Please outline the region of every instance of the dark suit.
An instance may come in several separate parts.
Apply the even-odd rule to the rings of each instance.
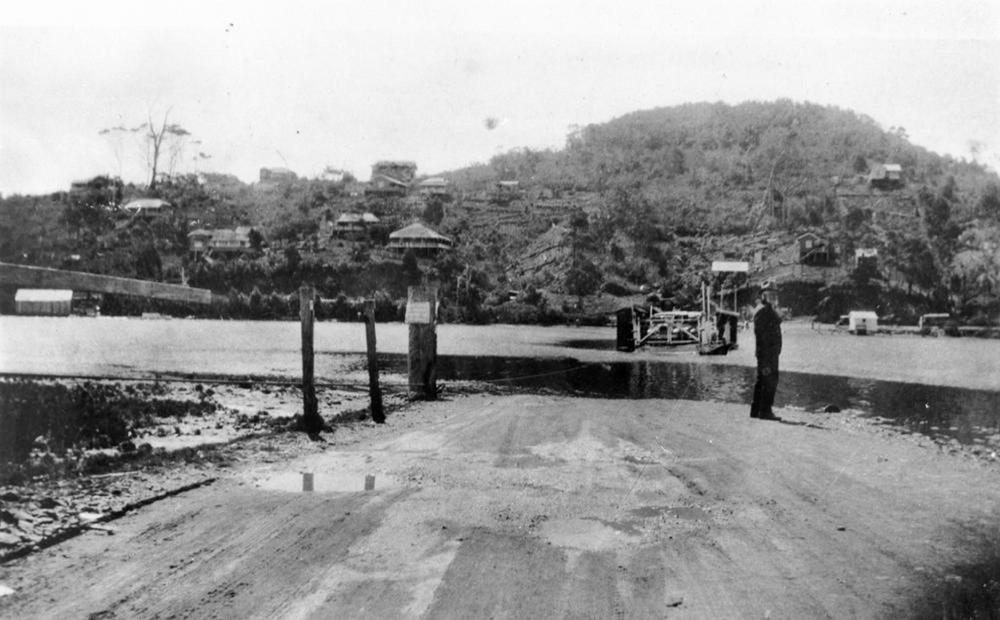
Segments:
[[[782,346],[781,319],[768,301],[763,301],[754,315],[754,328],[756,344],[757,372],[750,417],[770,417],[774,415],[772,409],[779,378],[779,358]]]

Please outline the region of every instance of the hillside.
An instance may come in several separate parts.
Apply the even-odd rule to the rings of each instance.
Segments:
[[[512,276],[557,289],[574,262],[591,261],[598,267],[600,286],[618,292],[650,285],[688,302],[712,260],[725,257],[751,261],[757,278],[772,277],[816,289],[792,308],[795,313],[815,314],[818,302],[827,297],[830,313],[860,302],[883,306],[883,311],[912,315],[930,307],[996,320],[995,294],[1000,256],[981,240],[996,237],[1000,206],[997,175],[978,164],[940,156],[910,142],[903,128],[884,129],[863,115],[831,107],[782,101],[736,105],[701,103],[638,112],[573,132],[562,151],[516,151],[494,157],[488,165],[451,173],[454,184],[479,189],[498,180],[517,179],[528,196],[554,190],[557,195],[592,196],[585,226],[556,246],[549,243],[543,267],[537,259],[539,248],[529,248],[512,262],[519,266]],[[831,258],[823,268],[800,264],[795,239],[805,232],[815,233],[829,246]],[[875,251],[876,272],[855,276],[855,250]],[[879,175],[886,164],[898,165],[899,181],[881,185]]]
[[[1000,321],[1000,178],[979,164],[938,155],[910,142],[903,127],[883,128],[866,116],[837,108],[784,101],[739,104],[701,103],[641,111],[575,130],[560,150],[519,149],[494,156],[489,162],[440,175],[449,181],[445,195],[417,192],[418,175],[407,195],[370,194],[355,180],[296,179],[248,184],[224,174],[170,178],[152,190],[100,177],[50,197],[6,196],[0,209],[0,260],[190,283],[226,293],[251,316],[279,316],[293,310],[290,297],[302,282],[312,282],[323,298],[338,299],[344,316],[352,316],[349,299],[377,295],[390,315],[397,310],[408,285],[423,281],[438,283],[445,319],[460,321],[550,321],[568,314],[598,315],[651,293],[679,307],[695,303],[712,259],[746,260],[752,264],[751,284],[772,277],[786,285],[782,302],[794,314],[833,316],[852,307],[872,307],[906,322],[927,311],[949,311],[977,323]],[[262,241],[254,250],[226,260],[208,262],[189,253],[188,233],[198,228],[221,229],[252,226]],[[453,250],[434,259],[402,256],[385,250],[389,232],[419,220],[455,241]],[[170,217],[150,223],[124,218],[119,205],[133,198],[156,196],[175,206]],[[371,212],[380,220],[360,238],[346,240],[332,235],[336,220],[344,214]],[[798,244],[806,232],[817,245],[806,253]]]

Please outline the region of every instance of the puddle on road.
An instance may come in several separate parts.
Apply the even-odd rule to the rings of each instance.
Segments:
[[[254,482],[256,486],[260,489],[302,493],[365,492],[377,491],[397,486],[397,480],[391,476],[380,473],[370,473],[355,471],[320,471],[312,472],[311,480],[302,472],[280,472]],[[373,475],[373,479],[367,478]]]
[[[598,551],[618,548],[638,541],[640,537],[631,535],[596,519],[580,518],[549,521],[542,524],[540,530],[541,537],[554,545],[587,551]]]
[[[751,399],[756,370],[744,366],[676,361],[646,361],[611,363],[585,363],[573,358],[550,359],[460,356],[439,356],[437,367],[438,380],[479,381],[531,391],[555,392],[596,398],[635,399],[655,398],[696,400],[747,404]],[[783,371],[775,405],[779,407],[788,407],[817,412],[831,405],[843,410],[853,410],[869,416],[876,416],[910,431],[945,440],[953,439],[965,445],[996,443],[1000,435],[1000,392]],[[406,375],[408,359],[400,354],[379,356],[381,366],[385,371]]]

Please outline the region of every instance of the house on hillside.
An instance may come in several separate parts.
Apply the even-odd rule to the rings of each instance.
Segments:
[[[369,184],[365,191],[366,194],[389,196],[406,196],[416,176],[417,166],[415,162],[407,161],[390,161],[386,160],[377,162],[373,165],[371,177]]]
[[[251,227],[242,226],[234,229],[221,229],[215,231],[210,242],[210,248],[217,252],[242,253],[251,250]]]
[[[385,175],[380,175],[371,179],[368,186],[365,190],[365,195],[386,195],[405,196],[409,189],[409,185],[392,177]]]
[[[189,245],[189,251],[193,256],[206,255],[229,255],[246,253],[253,249],[251,237],[252,227],[243,226],[233,229],[219,229],[213,230],[197,229],[188,233]]]
[[[279,167],[261,167],[259,173],[259,179],[261,183],[274,183],[293,182],[298,179],[297,174],[290,169]]]
[[[102,176],[85,181],[76,181],[72,182],[68,193],[62,193],[61,198],[68,201],[85,203],[110,209],[117,207],[123,200],[124,185],[120,178],[111,178]]]
[[[133,216],[148,219],[155,219],[169,214],[172,207],[170,203],[164,200],[156,198],[141,198],[134,199],[124,205],[123,210]]]
[[[447,180],[440,177],[433,177],[420,182],[418,185],[418,193],[422,196],[428,197],[431,196],[445,198],[450,197],[450,188]]]
[[[886,163],[873,166],[869,174],[868,181],[871,187],[882,190],[888,190],[901,189],[904,185],[902,174],[902,167],[898,164]]]
[[[409,250],[415,251],[418,255],[427,256],[435,256],[441,252],[451,250],[453,243],[451,239],[442,235],[419,223],[415,223],[390,233],[388,248],[402,254]]]
[[[826,266],[833,266],[835,262],[835,257],[832,246],[829,241],[812,232],[807,232],[797,237],[796,241],[798,248],[798,262],[804,265],[817,266],[821,267]]]
[[[213,236],[214,231],[201,228],[188,232],[189,248],[189,252],[194,255],[207,252],[210,248],[209,244]]]
[[[371,232],[372,227],[379,223],[380,219],[371,213],[366,212],[362,214],[354,213],[347,213],[340,215],[334,224],[331,236],[336,238],[357,240],[368,236]]]

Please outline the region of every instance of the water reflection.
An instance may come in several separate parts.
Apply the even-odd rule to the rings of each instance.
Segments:
[[[641,361],[622,363],[584,363],[572,358],[549,359],[443,356],[438,358],[438,377],[442,380],[485,381],[529,390],[550,391],[597,398],[632,399],[655,398],[750,403],[755,371],[749,367],[698,363]],[[864,415],[877,416],[909,430],[939,438],[955,439],[964,444],[983,443],[992,436],[1000,435],[1000,392],[790,372],[784,371],[775,405],[817,412],[829,406],[860,411]],[[384,370],[406,374],[406,356],[380,356]]]

